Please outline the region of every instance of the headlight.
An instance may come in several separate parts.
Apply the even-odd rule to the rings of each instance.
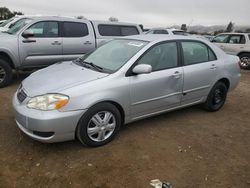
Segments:
[[[28,101],[27,106],[29,108],[46,111],[59,109],[66,105],[68,103],[69,99],[69,97],[61,94],[44,94],[46,95],[38,96],[33,98]]]

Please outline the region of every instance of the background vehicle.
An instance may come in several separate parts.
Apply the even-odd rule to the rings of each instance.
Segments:
[[[95,51],[75,61],[58,63],[34,73],[23,81],[21,86],[13,97],[13,104],[17,125],[24,133],[37,140],[44,142],[54,142],[70,140],[76,137],[83,143],[90,146],[101,146],[111,141],[123,123],[127,123],[176,109],[198,104],[202,104],[208,111],[216,111],[223,107],[227,96],[227,92],[233,90],[239,82],[240,78],[239,57],[228,55],[208,41],[203,40],[192,37],[157,35],[138,35],[113,40],[100,47]]]
[[[183,35],[185,36],[190,35],[188,33],[182,30],[176,29],[159,28],[158,28],[155,28],[151,29],[144,34],[162,34],[177,35]]]
[[[214,43],[227,53],[233,55],[235,55],[239,56],[240,60],[241,60],[240,63],[241,68],[246,69],[250,69],[250,33],[222,33],[213,38],[212,41]]]
[[[142,31],[139,25],[126,23],[93,21],[61,17],[34,17],[24,18],[20,20],[6,33],[2,33],[0,36],[0,88],[10,84],[12,77],[12,70],[36,68],[47,66],[60,61],[70,60],[75,59],[83,55],[92,51],[97,47],[101,45],[106,41],[117,37],[130,35],[141,34]]]

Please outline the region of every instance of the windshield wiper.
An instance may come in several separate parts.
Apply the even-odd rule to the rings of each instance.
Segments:
[[[90,67],[95,69],[96,70],[100,72],[103,72],[103,68],[99,66],[94,64],[95,63],[89,62],[87,62],[82,59],[83,58],[79,58],[75,60],[74,61],[79,64],[80,63],[85,67],[90,68]]]

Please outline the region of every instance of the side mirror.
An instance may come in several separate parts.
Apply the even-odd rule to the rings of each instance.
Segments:
[[[34,32],[31,30],[25,30],[22,34],[23,37],[25,38],[34,37]]]
[[[140,65],[136,65],[133,69],[132,72],[135,74],[147,74],[152,72],[152,66],[147,64],[138,64]]]

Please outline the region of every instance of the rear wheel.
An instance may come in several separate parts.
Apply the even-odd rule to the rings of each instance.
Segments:
[[[213,87],[210,92],[208,96],[206,101],[203,106],[204,106],[205,109],[212,112],[217,111],[222,108],[226,100],[227,94],[228,89],[227,89],[226,85],[222,82],[217,82]]]
[[[121,125],[121,116],[119,110],[113,105],[109,103],[101,103],[92,107],[84,114],[79,122],[76,132],[76,135],[79,141],[85,145],[93,147],[105,145],[113,139],[118,131]]]
[[[249,71],[250,67],[250,53],[243,53],[239,55],[240,59],[240,67],[243,69],[248,69]]]
[[[3,59],[0,59],[0,88],[4,87],[10,84],[12,80],[12,69],[7,61]]]

